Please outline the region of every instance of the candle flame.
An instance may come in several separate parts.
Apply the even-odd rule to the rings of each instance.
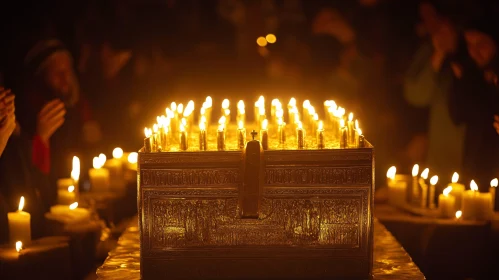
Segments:
[[[159,129],[157,124],[154,124],[153,127],[153,132],[156,133],[158,132],[158,128]]]
[[[412,175],[413,177],[417,177],[419,173],[419,165],[417,164],[416,163],[413,167],[412,171]]]
[[[271,105],[275,107],[279,105],[276,104],[279,104],[279,100],[278,99],[274,99],[271,101]]]
[[[319,117],[317,113],[314,113],[313,119],[315,120],[313,121],[318,121],[319,119]]]
[[[78,206],[78,202],[76,202],[72,203],[70,206],[69,204],[69,209],[72,210],[76,209]]]
[[[206,111],[205,107],[204,106],[200,109],[200,113],[203,117],[205,115]]]
[[[473,179],[470,183],[470,189],[475,192],[478,191],[478,186],[477,184]]]
[[[74,181],[78,181],[79,180],[80,172],[80,161],[78,157],[76,156],[74,156],[72,162],[72,166],[71,177]]]
[[[181,102],[180,104],[178,104],[177,108],[177,112],[179,115],[183,115],[182,114],[184,110],[184,106]]]
[[[340,126],[341,128],[345,127],[345,123],[344,119],[340,119]]]
[[[146,138],[148,138],[152,136],[152,130],[148,129],[149,128],[144,128],[144,133]]]
[[[206,127],[205,123],[201,121],[199,124],[199,128],[202,132],[203,131],[207,128]]]
[[[107,159],[105,154],[101,153],[100,155],[99,153],[99,158],[101,161],[104,166],[104,162],[105,163]]]
[[[237,104],[237,109],[240,111],[244,111],[245,107],[244,101],[243,100],[239,100]]]
[[[361,129],[359,128],[357,129],[359,136],[362,136],[363,134]]]
[[[309,100],[305,100],[303,103],[303,108],[308,110],[310,108],[311,104]]]
[[[443,191],[443,195],[447,197],[451,193],[452,189],[452,186],[450,186],[446,187]]]
[[[244,123],[241,119],[238,124],[238,128],[241,129],[245,128],[244,127]]]
[[[179,127],[180,131],[181,132],[185,132],[185,126],[182,122]]]
[[[137,152],[133,152],[128,155],[128,162],[131,164],[136,164],[138,161],[138,154]]]
[[[276,113],[276,117],[279,118],[283,118],[283,110],[277,110]]]
[[[207,122],[207,120],[205,116],[201,116],[201,118],[200,122],[205,123]]]
[[[173,111],[169,108],[168,108],[165,110],[166,112],[167,117],[171,119],[174,118],[174,111]]]
[[[105,161],[104,160],[103,162],[101,157],[94,157],[93,160],[93,167],[94,169],[98,169],[102,168],[102,165],[103,167]]]
[[[187,105],[186,108],[190,112],[189,114],[195,109],[195,105],[193,100],[190,100]]]
[[[19,253],[23,248],[22,249],[23,245],[22,241],[17,241],[15,245],[16,249],[17,252]]]
[[[491,179],[490,186],[493,187],[497,187],[498,186],[498,182],[499,183],[497,178],[496,178],[492,180]]]
[[[212,106],[212,100],[211,96],[207,96],[205,101],[206,105],[206,108],[211,108]]]
[[[349,115],[348,119],[350,122],[353,121],[353,115],[352,111]]]
[[[323,121],[319,121],[318,126],[318,130],[323,130],[324,124],[323,126]]]
[[[21,196],[18,208],[18,211],[22,211],[24,207],[25,203],[25,199],[24,196]]]
[[[265,114],[265,106],[263,105],[258,107],[259,114],[260,116],[264,116]]]
[[[459,174],[456,172],[454,172],[452,176],[451,182],[453,183],[457,183],[459,179]]]
[[[123,157],[123,153],[124,153],[122,149],[118,147],[114,149],[112,153],[113,157],[113,158],[117,159],[121,159]]]
[[[176,102],[172,102],[170,106],[171,110],[174,112],[176,112],[177,108],[177,106]]]
[[[460,219],[462,215],[462,211],[461,210],[457,210],[459,211],[456,211],[455,215],[456,219]]]
[[[230,105],[230,101],[228,99],[224,99],[222,102],[222,109],[228,109]]]
[[[70,185],[68,188],[68,192],[74,192],[75,188],[74,185]]]
[[[435,176],[431,177],[430,182],[431,185],[436,185],[438,182],[438,177],[437,175],[433,175]]]
[[[425,179],[424,180],[428,179],[429,173],[429,168],[426,168],[426,170],[425,168],[421,174],[421,178]]]
[[[267,129],[268,125],[268,120],[266,119],[265,118],[262,122],[262,129],[265,130]]]
[[[223,116],[219,119],[219,124],[221,125],[226,123],[226,118],[227,117]]]
[[[230,115],[230,109],[225,109],[224,112],[225,115],[228,116]]]
[[[309,114],[310,116],[314,116],[315,114],[315,109],[311,104],[308,109]]]
[[[298,124],[298,129],[303,129],[302,124],[302,122],[298,122],[297,126]]]
[[[293,97],[292,97],[289,102],[288,105],[288,106],[292,107],[296,107],[296,99]]]
[[[359,128],[359,123],[357,119],[355,121],[355,129],[358,130]]]
[[[396,168],[395,166],[391,166],[388,170],[386,175],[388,179],[394,180],[395,178],[396,172]]]

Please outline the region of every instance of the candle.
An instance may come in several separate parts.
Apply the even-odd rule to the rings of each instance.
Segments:
[[[199,125],[200,130],[199,137],[199,149],[202,151],[206,151],[208,148],[207,143],[207,139],[206,126],[204,122],[202,120]]]
[[[21,253],[19,252],[23,249],[23,245],[22,241],[17,241],[15,244],[17,254],[18,253]]]
[[[225,125],[224,127],[225,122],[225,118],[222,116],[219,121],[219,126],[217,132],[217,148],[220,152],[221,151],[225,150]]]
[[[31,240],[31,226],[30,228],[31,215],[23,210],[25,200],[23,196],[21,196],[19,204],[18,211],[14,212],[9,212],[8,217],[9,235],[10,243],[13,244],[17,241],[20,241],[27,245]]]
[[[286,123],[283,122],[282,119],[279,119],[278,122],[278,140],[280,145],[284,145],[286,141],[286,134],[285,129]]]
[[[180,137],[179,135],[180,141],[179,139],[180,145],[180,150],[185,151],[188,149],[188,144],[187,131],[186,133],[184,124],[180,124]]]
[[[224,99],[222,103],[222,115],[225,116],[226,120],[225,124],[228,125],[230,122],[230,111],[229,107],[230,105],[230,101],[228,99]]]
[[[348,117],[347,128],[347,143],[348,147],[352,147],[355,141],[355,130],[353,118],[353,113],[351,112]]]
[[[208,127],[211,122],[212,110],[212,98],[209,96],[207,96],[205,100],[205,105],[206,113],[205,115],[207,120],[206,123]]]
[[[420,202],[420,207],[422,208],[426,208],[428,205],[428,185],[427,185],[425,180],[429,179],[428,178],[429,172],[429,168],[425,168],[422,173],[419,181],[420,189],[420,196],[419,194]]]
[[[154,123],[153,128],[153,133],[151,139],[152,145],[151,143],[152,151],[153,152],[158,152],[159,144],[158,146],[158,141],[159,137],[158,132],[159,129],[156,123],[155,125]]]
[[[77,156],[73,156],[72,162],[72,166],[71,177],[74,183],[69,185],[74,185],[75,187],[75,193],[78,194],[79,190],[79,185],[80,169],[80,161],[78,157]]]
[[[319,121],[319,125],[318,126],[316,140],[317,138],[317,148],[320,149],[324,149],[325,147],[325,140],[324,133],[323,122],[321,121]]]
[[[348,139],[347,132],[347,127],[345,127],[345,123],[343,119],[341,119],[340,122],[340,148],[344,149],[347,148]]]
[[[429,196],[429,207],[430,209],[434,209],[436,208],[435,201],[435,191],[436,185],[438,182],[438,177],[439,176],[435,175],[430,179]]]
[[[238,147],[241,151],[242,150],[245,148],[246,132],[245,127],[244,129],[244,124],[241,120],[238,124],[238,129],[237,133],[238,137],[237,138],[238,143]],[[264,122],[268,121],[265,118]]]
[[[145,128],[144,131],[145,136],[144,141],[144,152],[148,152],[146,153],[152,152],[152,145],[151,141],[152,131],[147,128]]]
[[[123,164],[122,160],[123,154],[123,150],[118,147],[113,150],[112,154],[113,158],[105,161],[104,167],[109,171],[110,181],[110,185],[111,189],[119,190],[123,189],[125,184],[123,178],[124,180],[123,173]]]
[[[454,172],[451,180],[451,184],[448,185],[451,186],[452,186],[452,192],[449,194],[456,198],[456,209],[461,209],[462,199],[465,188],[464,184],[462,184],[458,183],[459,179],[459,174],[456,172]]]
[[[478,187],[475,181],[473,179],[470,184],[470,190],[465,191],[463,195],[462,208],[463,215],[463,219],[467,220],[471,220],[475,219],[480,220],[485,220],[489,219],[491,211],[491,200],[490,193],[481,193],[478,191]]]
[[[242,121],[244,124],[246,120],[245,117],[245,105],[243,100],[239,100],[237,104],[237,121],[238,123]]]
[[[104,166],[106,159],[101,156],[93,158],[93,168],[89,169],[89,177],[92,188],[92,191],[108,191],[110,184],[110,177],[109,170],[105,168],[101,168]]]
[[[76,201],[75,188],[72,184],[71,186],[70,186],[66,189],[58,189],[58,204],[65,205],[69,205]]]
[[[365,138],[363,134],[361,129],[359,129],[361,128],[357,129],[358,135],[357,133],[358,137],[358,142],[357,146],[358,148],[362,148],[365,147]]]
[[[407,186],[407,182],[406,181],[402,181],[396,180],[396,168],[397,167],[393,166],[388,169],[387,174],[387,181],[389,190],[388,195],[389,193],[389,201],[391,205],[399,207],[403,206],[405,201],[405,194]]]
[[[491,179],[489,191],[490,192],[491,200],[491,207],[493,213],[495,210],[495,201],[496,191],[498,184],[499,183],[497,178],[496,178],[492,180]]]
[[[76,224],[86,222],[90,220],[90,213],[88,209],[82,208],[78,208],[78,202],[75,202],[70,205],[57,205],[50,207],[50,212],[51,216],[57,220],[67,224]]]
[[[303,149],[305,144],[304,143],[305,134],[305,130],[303,129],[302,124],[301,122],[298,123],[297,134],[297,148],[299,149]]]
[[[296,108],[296,99],[293,97],[291,97],[289,102],[288,103],[287,107],[288,109],[288,117],[291,124],[293,124],[294,118],[294,112]]]
[[[359,147],[360,135],[359,133],[360,129],[358,121],[359,120],[355,120],[355,124],[354,137],[353,147],[356,148],[358,148]]]
[[[455,216],[456,220],[458,220],[458,222],[461,218],[462,216],[462,212],[463,211],[460,210],[456,211]]]
[[[127,159],[128,163],[127,166],[130,170],[137,171],[138,154],[137,152],[133,152],[129,154]]]
[[[408,203],[412,203],[418,196],[419,190],[419,184],[418,180],[419,170],[419,165],[417,164],[415,164],[412,169],[412,181],[411,188],[407,193],[407,201]]]
[[[267,126],[268,128],[268,123],[267,119],[265,119],[262,124],[262,128],[260,132],[261,141],[263,150],[268,150],[268,133]]]
[[[440,194],[438,198],[438,205],[439,213],[440,217],[446,218],[450,218],[454,217],[456,209],[455,208],[455,204],[456,198],[453,196],[448,195],[450,194],[452,190],[452,186],[449,186],[443,190],[443,194]]]

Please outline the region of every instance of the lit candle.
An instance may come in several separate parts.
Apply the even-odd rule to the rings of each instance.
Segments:
[[[289,120],[292,125],[294,124],[294,112],[296,108],[296,100],[293,96],[288,103],[287,107],[288,109],[288,114]]]
[[[411,203],[418,197],[419,187],[418,177],[419,173],[419,165],[417,164],[415,164],[412,169],[412,178],[411,191],[410,189],[407,193],[407,202],[410,203]]]
[[[462,199],[464,191],[465,193],[465,188],[464,184],[458,183],[459,179],[459,174],[456,172],[454,172],[451,179],[451,184],[448,185],[451,186],[452,186],[452,192],[449,194],[456,198],[456,209],[461,209]]]
[[[348,147],[352,147],[354,145],[355,141],[355,128],[353,118],[353,113],[350,113],[348,117],[347,128],[348,135],[347,139]]]
[[[75,187],[72,185],[65,189],[58,189],[58,204],[64,205],[68,205],[74,202],[75,202],[76,198],[74,190],[75,190]]]
[[[360,139],[359,138],[360,136],[359,131],[360,129],[358,120],[355,120],[355,127],[353,135],[354,133],[354,138],[353,147],[357,148],[359,147],[359,143]]]
[[[498,184],[499,183],[497,178],[496,178],[492,180],[491,179],[489,191],[490,192],[491,200],[491,208],[494,213],[495,210],[495,204],[496,198],[495,200],[496,192],[496,191]]]
[[[239,100],[237,104],[237,121],[238,123],[242,121],[244,123],[246,122],[245,111],[245,105],[243,100]]]
[[[338,107],[338,109],[334,111],[334,118],[332,122],[333,128],[332,126],[333,135],[333,139],[337,140],[337,141],[341,142],[341,136],[342,138],[341,131],[341,127],[342,127],[341,123],[342,119],[344,123],[343,117],[345,113],[345,112],[344,108],[340,107]]]
[[[419,196],[420,200],[420,204],[421,208],[427,208],[428,204],[428,186],[426,183],[427,178],[428,180],[429,172],[429,168],[425,168],[421,174],[419,182],[420,188],[420,194]]]
[[[359,128],[357,129],[358,135],[358,141],[357,146],[358,148],[362,148],[365,147],[365,138],[363,134],[361,129]]]
[[[397,170],[395,166],[391,166],[387,171],[386,175],[387,179],[387,185],[389,186],[395,182],[396,170]]]
[[[299,149],[303,149],[305,144],[304,142],[305,136],[305,131],[302,126],[302,123],[300,122],[298,123],[297,132],[297,148]]]
[[[207,121],[206,120],[207,128],[211,122],[212,110],[212,98],[209,96],[207,96],[205,100],[205,104],[206,114],[205,114]]]
[[[152,148],[152,152],[158,152],[158,141],[159,137],[158,132],[159,129],[156,123],[155,125],[154,123],[153,128],[153,133],[151,137],[151,142],[152,142],[151,146]]]
[[[128,165],[127,165],[130,170],[137,171],[138,154],[137,152],[133,152],[129,154],[127,160],[128,161]]]
[[[199,125],[200,132],[199,135],[199,148],[201,151],[205,151],[208,149],[207,144],[207,139],[206,126],[204,122],[202,120]]]
[[[321,121],[319,121],[319,123],[317,131],[317,148],[320,149],[324,149],[325,147],[324,130],[323,126],[323,122]]]
[[[180,150],[185,151],[188,149],[188,143],[187,132],[186,132],[184,124],[180,124],[180,132],[179,136]]]
[[[397,167],[393,166],[388,169],[387,174],[387,179],[389,191],[388,193],[389,195],[389,200],[390,204],[396,206],[400,207],[404,205],[405,199],[406,194],[405,196],[407,186],[407,182],[405,181],[396,180],[396,168]]]
[[[312,131],[315,131],[318,127],[319,117],[317,113],[314,113],[312,117]]]
[[[144,152],[150,153],[151,151],[152,153],[152,145],[151,141],[152,131],[147,128],[145,128],[144,131],[145,136],[144,141]]]
[[[475,219],[480,220],[485,220],[489,219],[491,211],[491,200],[490,193],[480,193],[478,190],[478,186],[473,179],[470,184],[470,190],[465,191],[463,195],[462,208],[463,215],[463,219],[467,220],[471,220]]]
[[[20,253],[23,248],[23,244],[22,241],[17,241],[15,244],[16,252],[19,253]]]
[[[223,122],[220,118],[219,125],[217,132],[217,148],[220,152],[221,151],[225,150],[225,133],[224,120]]]
[[[105,168],[101,168],[104,166],[106,160],[104,156],[93,157],[93,168],[89,169],[89,177],[92,188],[92,191],[108,191],[110,186],[110,177],[109,170]]]
[[[225,124],[228,125],[230,122],[230,108],[229,110],[230,105],[230,101],[228,99],[224,99],[222,103],[222,115],[225,116],[226,120]]]
[[[264,119],[265,121],[266,117],[265,104],[260,104],[259,109],[258,107],[259,111],[259,119],[258,123],[260,124],[260,128],[261,130],[261,125]]]
[[[436,185],[438,182],[438,177],[439,176],[435,175],[430,179],[429,196],[429,207],[430,209],[434,209],[436,208],[435,199],[435,191]]]
[[[75,202],[70,205],[55,205],[50,208],[50,213],[53,218],[64,223],[69,224],[76,224],[89,221],[90,219],[90,210],[83,208],[78,208],[78,202]]]
[[[458,222],[461,218],[462,216],[462,212],[463,211],[460,210],[456,211],[455,216],[456,220],[458,220]]]
[[[347,148],[348,138],[347,131],[347,127],[345,127],[345,122],[342,118],[340,121],[340,127],[339,125],[340,131],[340,148],[344,149]]]
[[[284,145],[286,141],[286,134],[285,129],[286,123],[281,119],[279,119],[278,122],[278,141],[280,145]]]
[[[171,125],[172,134],[178,132],[179,121],[179,117],[177,109],[177,105],[176,102],[172,102],[170,106],[170,109],[173,122]]]
[[[266,118],[262,123],[262,128],[260,132],[261,142],[263,150],[268,150],[268,132],[267,127],[268,129],[268,122]]]
[[[118,147],[113,150],[112,154],[113,158],[105,161],[104,167],[109,170],[110,178],[110,185],[111,189],[118,190],[122,190],[125,185],[123,173],[123,163],[122,158],[124,153],[121,148]]]
[[[246,128],[245,130],[243,121],[240,121],[238,124],[238,128],[237,133],[238,137],[237,138],[238,143],[238,147],[241,151],[242,150],[245,148],[246,134]]]
[[[19,204],[18,211],[14,212],[9,212],[8,215],[9,237],[11,244],[15,244],[16,241],[21,241],[25,244],[28,244],[31,240],[31,229],[30,225],[31,217],[29,213],[23,211],[25,200],[23,196],[21,196]]]
[[[455,204],[456,198],[453,196],[448,195],[450,194],[452,190],[452,186],[449,186],[443,190],[443,194],[440,194],[438,198],[438,207],[440,215],[440,217],[446,218],[450,218],[454,217],[456,209],[455,208]]]
[[[80,166],[80,161],[78,157],[77,156],[73,156],[72,162],[72,166],[71,177],[73,181],[72,185],[76,188],[75,189],[74,191],[77,197],[79,194],[79,180],[81,167]],[[62,188],[65,189],[67,188]]]

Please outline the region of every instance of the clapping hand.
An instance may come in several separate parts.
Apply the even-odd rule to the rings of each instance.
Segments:
[[[2,87],[0,87],[0,155],[1,155],[6,145],[9,138],[13,132],[16,127],[15,108],[14,101],[15,97],[10,90],[6,90]]]
[[[66,110],[63,102],[59,99],[55,99],[45,104],[39,113],[37,119],[37,133],[42,139],[46,143],[48,143],[50,138],[55,132],[64,123],[65,119]]]

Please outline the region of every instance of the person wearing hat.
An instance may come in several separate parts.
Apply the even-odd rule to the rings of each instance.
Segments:
[[[481,190],[486,190],[491,179],[496,178],[499,171],[499,136],[494,127],[494,115],[499,114],[499,93],[497,85],[497,77],[499,66],[497,52],[499,37],[495,29],[497,25],[488,17],[483,17],[479,20],[466,25],[456,54],[449,59],[455,78],[449,93],[449,109],[453,123],[466,125],[463,156],[463,174],[466,180],[476,180]]]

